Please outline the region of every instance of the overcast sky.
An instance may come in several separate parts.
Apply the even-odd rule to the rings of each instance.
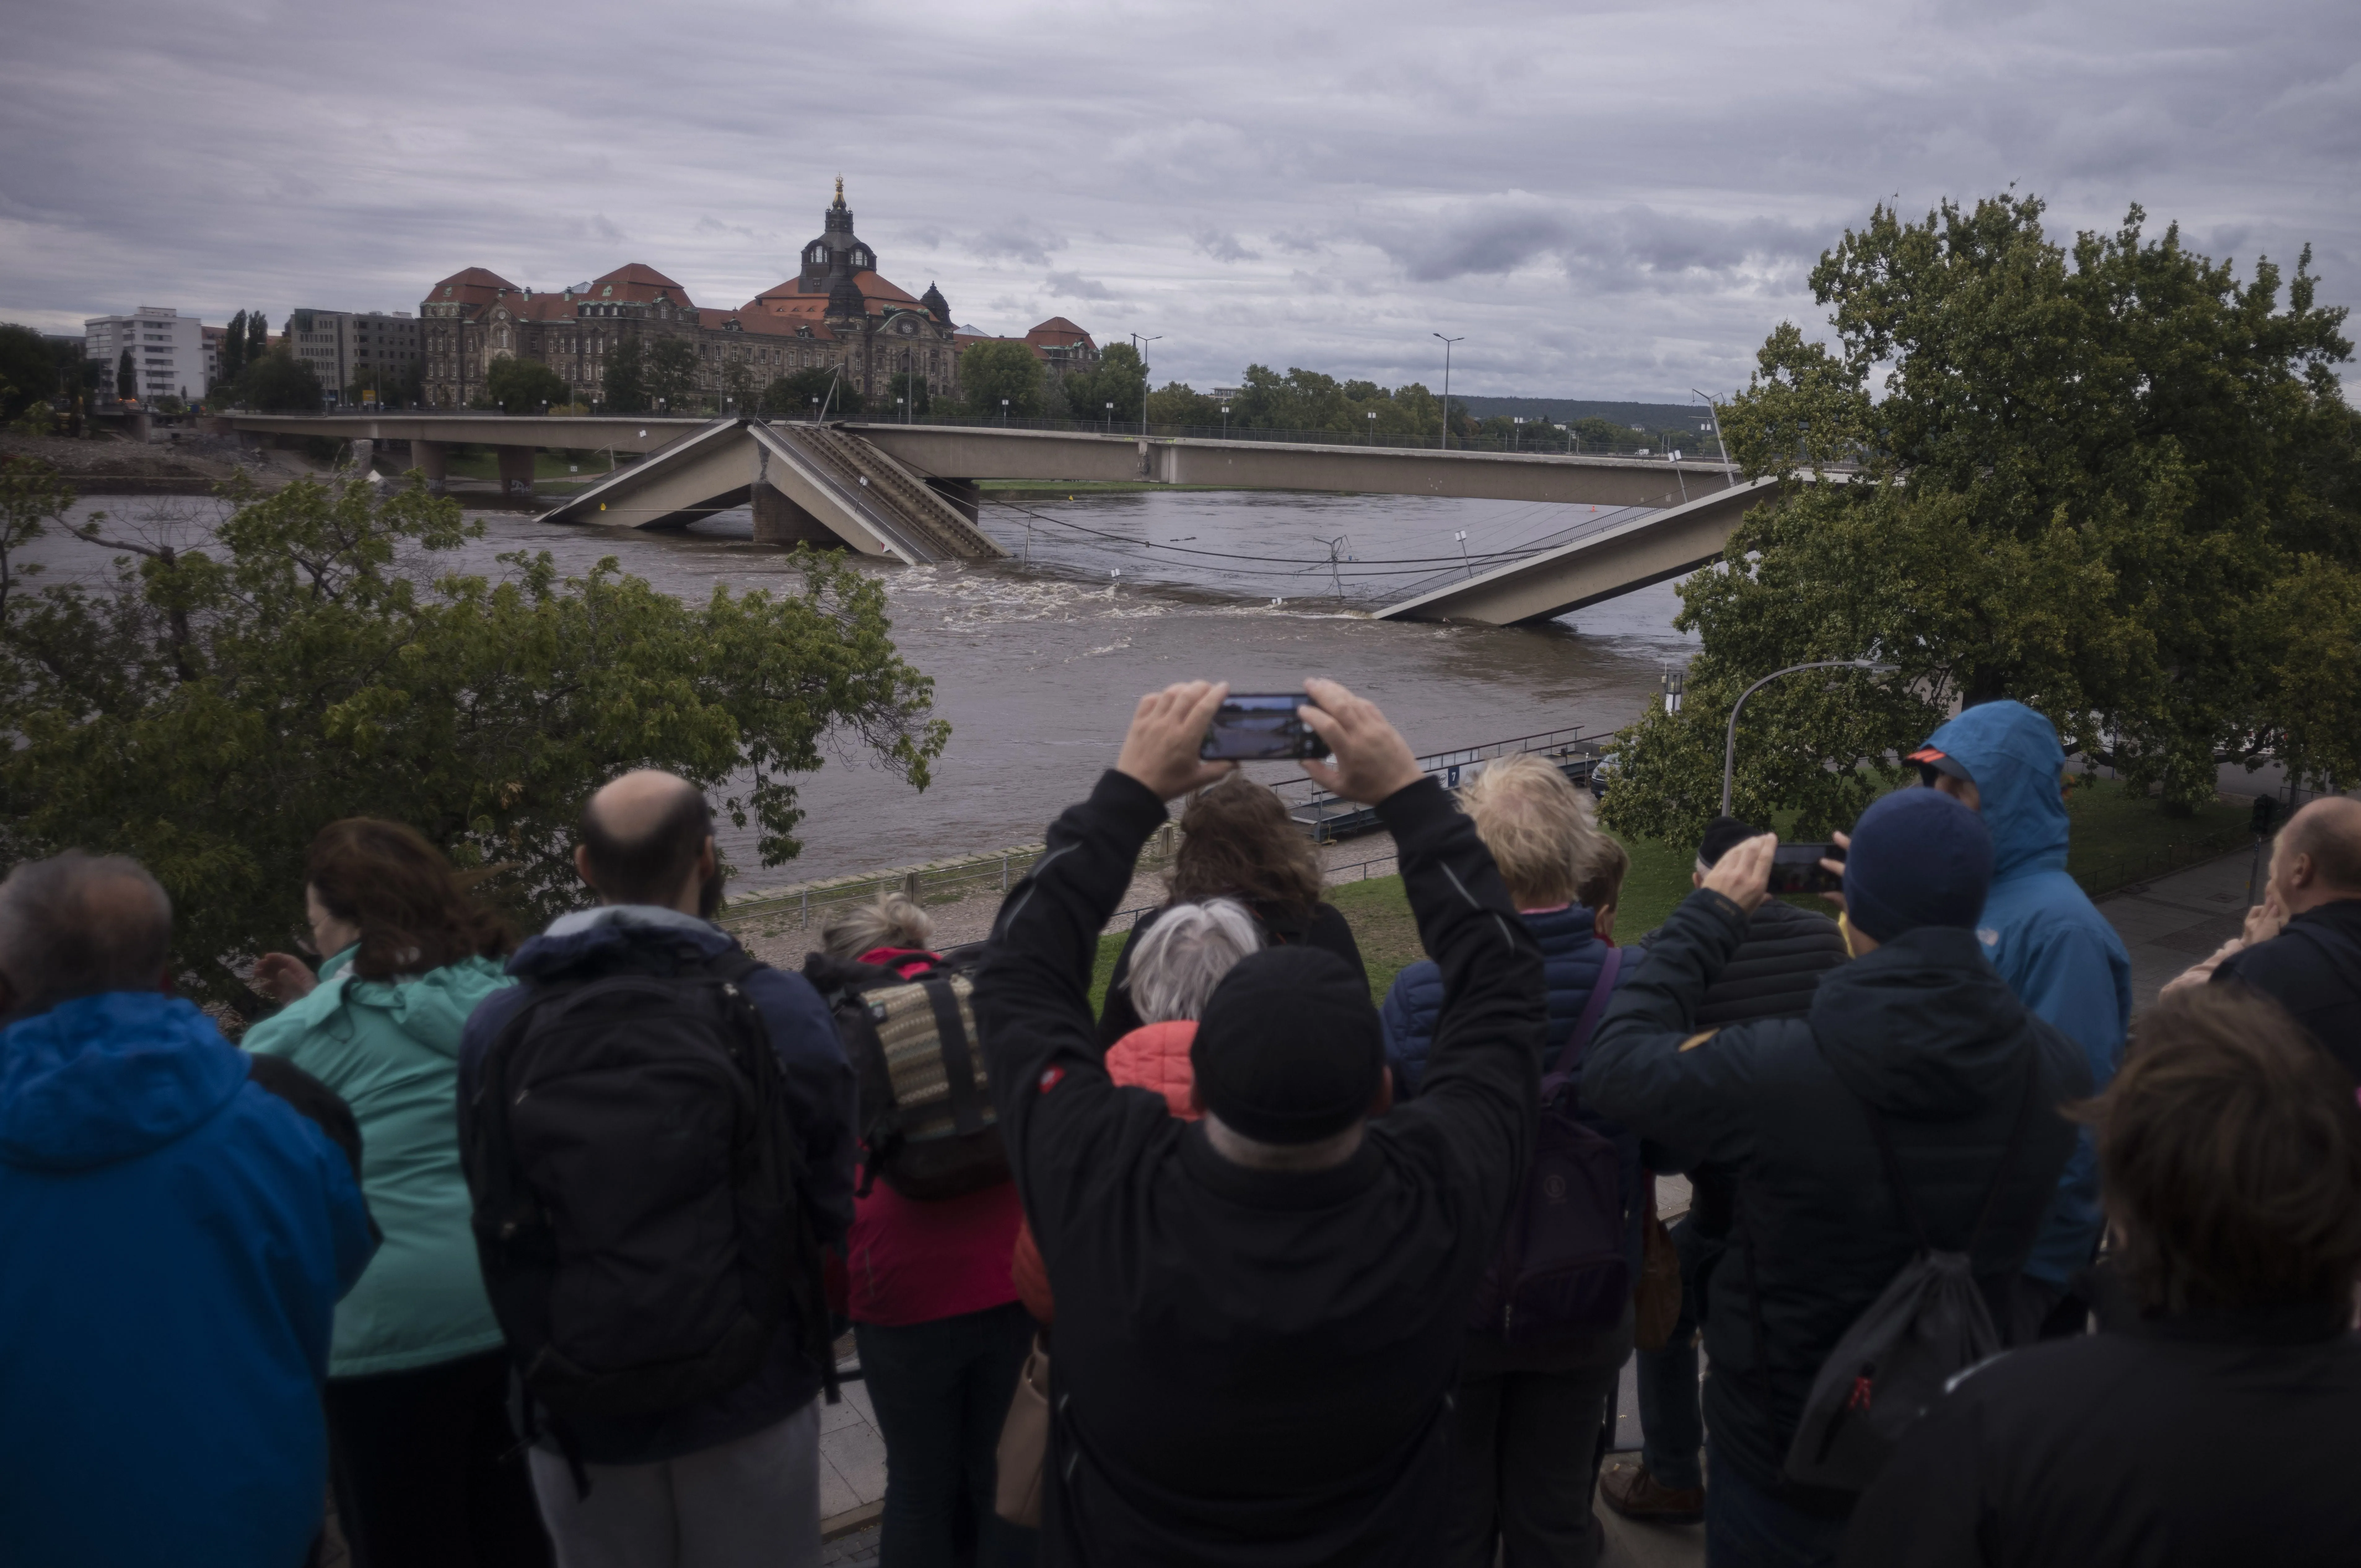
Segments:
[[[2135,200],[2210,255],[2292,261],[2309,240],[2327,302],[2361,302],[2361,8],[2349,0],[2097,0],[2051,6],[2007,3],[1393,4],[1390,0],[1047,4],[793,3],[348,4],[135,0],[70,5],[5,0],[0,113],[0,318],[75,332],[85,316],[158,303],[222,321],[236,308],[414,309],[432,281],[469,264],[547,290],[642,260],[677,279],[699,304],[733,306],[790,274],[839,174],[884,274],[915,292],[939,281],[961,323],[1005,333],[1063,313],[1107,342],[1152,333],[1155,378],[1227,383],[1250,361],[1440,385],[1439,330],[1455,336],[1454,390],[1679,400],[1742,385],[1756,345],[1781,318],[1821,322],[1802,284],[1813,258],[1883,198],[1912,214],[2015,184],[2050,201],[2053,236],[2116,224]]]

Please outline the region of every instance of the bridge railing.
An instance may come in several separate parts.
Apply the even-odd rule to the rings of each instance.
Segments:
[[[1415,759],[1422,773],[1455,791],[1467,770],[1511,753],[1540,753],[1579,773],[1586,783],[1592,768],[1605,754],[1613,732],[1574,727],[1561,728],[1482,744],[1422,755]],[[1280,781],[1271,786],[1289,808],[1290,816],[1311,832],[1315,842],[1327,842],[1369,829],[1376,822],[1375,809],[1332,795],[1309,777]]]
[[[1378,449],[1434,450],[1446,448],[1444,436],[1340,429],[1256,428],[1236,423],[1191,425],[1089,421],[1045,417],[991,417],[962,413],[922,415],[911,418],[885,414],[858,417],[850,422],[1022,430],[1148,439],[1206,439],[1374,447]],[[1450,436],[1446,449],[1540,455],[1579,455],[1668,458],[1662,447],[1641,440],[1605,444],[1543,428],[1501,439],[1493,435]],[[1683,450],[1684,461],[1719,463],[1719,454]]]

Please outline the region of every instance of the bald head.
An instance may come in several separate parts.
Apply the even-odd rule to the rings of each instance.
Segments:
[[[701,792],[676,775],[655,770],[638,770],[618,777],[590,796],[583,814],[577,868],[606,904],[652,905],[704,914],[702,890],[714,880],[710,810]]]
[[[120,991],[158,991],[163,982],[171,933],[171,910],[168,896],[147,871],[129,858],[71,852],[18,865],[0,885],[0,979],[8,992],[5,1004],[8,1016],[27,1016],[74,998]]]
[[[2297,812],[2280,832],[2271,861],[2271,882],[2290,916],[2327,903],[2361,897],[2361,802],[2338,796],[2314,800]]]

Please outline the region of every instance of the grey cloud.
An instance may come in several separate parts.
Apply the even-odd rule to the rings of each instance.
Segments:
[[[1104,285],[1075,272],[1052,271],[1044,279],[1044,287],[1055,295],[1097,301],[1112,301],[1117,296]]]
[[[1035,230],[1017,222],[1005,223],[971,237],[969,247],[974,254],[989,258],[1005,258],[1035,265],[1047,265],[1052,253],[1068,247],[1064,236]]]
[[[1192,242],[1199,251],[1216,260],[1229,262],[1260,259],[1260,253],[1245,247],[1235,235],[1208,226],[1197,228],[1191,235]]]

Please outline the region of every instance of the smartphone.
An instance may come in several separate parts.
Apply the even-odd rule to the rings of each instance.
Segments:
[[[1216,711],[1201,744],[1200,755],[1202,760],[1256,761],[1328,757],[1329,747],[1297,714],[1298,707],[1314,705],[1304,692],[1275,694],[1232,694]]]
[[[1823,858],[1843,862],[1845,849],[1833,843],[1781,843],[1774,850],[1768,888],[1773,894],[1814,894],[1842,891],[1841,874],[1829,872],[1818,863]]]

